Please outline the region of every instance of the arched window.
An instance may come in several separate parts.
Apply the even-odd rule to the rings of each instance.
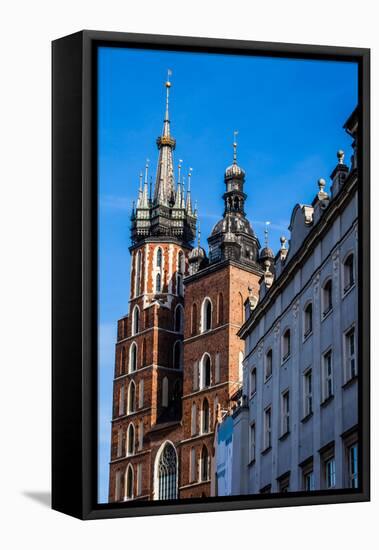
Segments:
[[[200,469],[201,481],[208,481],[209,479],[209,454],[206,446],[204,445],[203,445],[201,453]]]
[[[177,340],[174,345],[173,358],[173,367],[176,369],[182,369],[183,359],[182,346],[182,342],[179,340]]]
[[[146,365],[146,338],[143,338],[142,342],[141,357],[141,367],[145,367]]]
[[[130,348],[129,357],[129,373],[136,371],[137,367],[137,346],[135,342],[133,342]]]
[[[177,457],[176,451],[173,445],[169,442],[165,442],[158,452],[157,454],[155,468],[155,499],[163,500],[176,499],[177,495],[178,476]]]
[[[161,291],[161,275],[159,272],[156,276],[156,293],[160,293]]]
[[[178,261],[177,268],[178,272],[182,274],[184,273],[184,255],[182,251],[179,251],[178,257]]]
[[[212,327],[212,306],[211,302],[209,298],[207,298],[203,301],[202,310],[202,332],[209,331]]]
[[[196,403],[193,403],[191,409],[191,434],[192,436],[197,434],[197,408]]]
[[[167,407],[168,405],[168,378],[166,377],[164,377],[162,381],[162,405],[163,407]]]
[[[126,351],[124,345],[121,350],[121,354],[120,369],[120,373],[121,375],[126,373]]]
[[[141,268],[142,258],[141,251],[138,251],[136,257],[135,279],[135,296],[139,295],[141,291]]]
[[[282,361],[284,361],[290,356],[291,350],[291,338],[290,329],[288,329],[284,332],[282,340]]]
[[[139,307],[136,305],[133,310],[132,319],[132,335],[134,335],[138,333],[139,331],[139,324],[140,314]]]
[[[177,273],[176,277],[177,285],[177,293],[179,296],[183,296],[184,292],[183,287],[183,276],[181,273]]]
[[[156,262],[156,266],[160,268],[162,267],[162,249],[160,248],[157,249]]]
[[[331,311],[333,306],[332,299],[332,281],[330,278],[324,285],[322,292],[323,317],[324,316],[325,316]]]
[[[311,334],[313,327],[313,308],[312,303],[310,303],[305,307],[304,312],[304,338],[305,338],[310,334]]]
[[[174,331],[182,333],[183,331],[183,307],[180,303],[176,307],[175,311],[174,322]]]
[[[269,379],[272,375],[272,351],[271,349],[267,351],[265,358],[265,381]]]
[[[136,390],[135,381],[131,380],[128,387],[128,414],[134,413],[136,410]]]
[[[210,357],[208,354],[204,354],[204,355],[201,362],[200,377],[200,389],[203,389],[210,386],[211,384],[211,364]]]
[[[346,292],[353,286],[355,281],[354,264],[354,256],[352,252],[346,259],[344,263],[344,267],[343,271],[344,275],[344,292]]]
[[[135,429],[133,423],[132,423],[128,425],[127,436],[127,455],[129,456],[134,455],[135,449]]]
[[[134,493],[134,475],[133,468],[131,464],[129,464],[126,470],[125,479],[125,499],[128,500],[133,499]]]
[[[202,408],[202,433],[208,433],[210,429],[210,413],[208,400],[204,397]]]
[[[196,303],[193,303],[192,307],[191,332],[192,335],[196,335],[197,333],[197,307]]]
[[[223,294],[221,293],[219,293],[218,298],[218,324],[221,325],[223,324],[223,317],[224,319],[223,310]]]

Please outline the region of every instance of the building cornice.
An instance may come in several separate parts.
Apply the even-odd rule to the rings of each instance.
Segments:
[[[323,233],[328,230],[336,218],[346,207],[357,184],[358,177],[356,169],[349,176],[340,192],[336,197],[304,240],[300,248],[289,261],[280,275],[263,299],[257,306],[252,314],[237,333],[240,338],[245,339],[253,328],[260,320],[266,310],[272,306],[275,300],[295,274],[313,252]]]
[[[215,262],[210,264],[206,267],[200,270],[196,273],[192,275],[186,277],[183,282],[186,285],[190,284],[198,279],[230,266],[240,269],[259,276],[263,276],[263,271],[257,265],[256,267],[247,265],[233,260],[228,259],[219,262]]]

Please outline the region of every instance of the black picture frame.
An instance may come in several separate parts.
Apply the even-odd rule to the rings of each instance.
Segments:
[[[90,519],[290,506],[367,501],[370,497],[370,50],[359,48],[273,43],[219,39],[106,32],[85,30],[52,42],[52,116],[53,245],[52,254],[53,301],[52,318],[52,508],[81,519]],[[359,240],[360,260],[359,341],[360,373],[359,388],[361,445],[359,458],[361,486],[359,490],[316,491],[311,493],[288,493],[285,497],[276,494],[223,497],[170,502],[156,501],[109,504],[97,504],[97,167],[97,112],[96,49],[102,45],[136,48],[314,59],[352,60],[359,64],[359,167],[361,184],[359,190]]]

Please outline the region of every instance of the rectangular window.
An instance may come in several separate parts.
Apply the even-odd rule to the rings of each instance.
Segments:
[[[325,461],[324,465],[325,471],[325,485],[327,489],[330,489],[335,487],[336,483],[336,479],[335,460],[334,456],[331,457]]]
[[[272,375],[272,350],[269,350],[266,355],[265,360],[265,381],[267,381]]]
[[[313,491],[315,488],[314,478],[314,474],[313,470],[309,470],[309,471],[303,473],[303,482],[304,490],[307,491]]]
[[[304,416],[307,417],[308,415],[312,414],[313,410],[312,391],[312,370],[310,369],[304,373]]]
[[[278,481],[278,491],[281,493],[285,493],[289,491],[290,485],[290,475],[289,473],[287,474],[282,476]]]
[[[120,387],[119,394],[119,410],[118,412],[119,416],[123,416],[125,413],[125,388],[123,385]]]
[[[255,424],[251,424],[250,426],[249,439],[249,461],[251,462],[255,460],[256,448],[256,433]]]
[[[358,488],[358,448],[357,443],[352,444],[347,450],[348,454],[348,463],[349,485],[350,487],[355,489]]]
[[[256,387],[257,381],[256,376],[257,378],[256,369],[257,368],[253,368],[251,371],[250,376],[250,394],[251,396],[255,394],[256,392]]]
[[[346,381],[347,381],[353,378],[357,375],[356,351],[355,340],[355,329],[353,328],[346,333],[345,338],[345,377]]]
[[[322,373],[323,391],[322,396],[323,402],[329,398],[333,395],[333,378],[332,355],[332,351],[330,350],[324,354],[323,359],[322,369]]]
[[[289,390],[287,390],[281,394],[281,435],[284,435],[290,432],[290,413],[289,394]]]
[[[263,446],[264,450],[269,449],[271,446],[271,407],[270,407],[265,410],[264,415],[264,439]]]
[[[137,464],[137,478],[136,495],[139,496],[142,494],[142,463],[138,463],[140,464]]]

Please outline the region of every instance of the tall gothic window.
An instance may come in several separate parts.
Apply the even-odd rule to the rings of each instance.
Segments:
[[[156,259],[156,263],[157,267],[161,268],[162,266],[162,249],[158,247]]]
[[[203,358],[201,362],[200,377],[200,389],[203,389],[210,386],[211,384],[211,363],[210,358],[208,354],[204,354]]]
[[[160,293],[161,291],[161,275],[159,272],[156,276],[156,293]]]
[[[175,311],[174,328],[175,332],[183,332],[183,308],[180,304],[176,307]]]
[[[129,456],[134,455],[135,449],[135,429],[133,423],[132,423],[128,426],[127,435],[127,455]]]
[[[126,471],[125,478],[125,498],[128,500],[133,499],[134,493],[134,487],[133,489],[134,481],[134,477],[133,468],[131,464],[129,464]]]
[[[203,303],[202,308],[202,332],[209,331],[212,327],[212,306],[211,302],[209,298],[206,298]]]
[[[168,442],[166,442],[161,453],[157,453],[159,457],[156,469],[157,481],[156,479],[157,499],[161,500],[176,499],[177,497],[177,486],[178,482],[177,477],[177,456],[176,451],[172,444]]]
[[[205,397],[203,401],[202,412],[202,433],[208,433],[210,429],[210,412],[208,400]]]
[[[204,445],[203,445],[201,453],[201,460],[200,469],[201,481],[208,481],[209,479],[209,454],[206,446]]]
[[[133,310],[132,321],[132,335],[134,335],[138,333],[139,331],[139,322],[140,316],[139,307],[136,305]]]
[[[136,388],[135,384],[133,380],[131,380],[128,387],[128,414],[134,413],[136,410]]]
[[[136,371],[137,367],[137,346],[135,342],[133,342],[130,348],[129,359],[129,372],[133,372]]]
[[[184,256],[182,251],[180,251],[178,255],[178,263],[177,268],[179,273],[183,274],[184,272]]]

